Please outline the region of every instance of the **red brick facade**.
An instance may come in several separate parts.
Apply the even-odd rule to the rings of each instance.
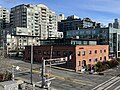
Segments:
[[[52,51],[52,58],[61,58],[68,57],[68,60],[66,64],[62,65],[64,67],[75,70],[77,71],[82,69],[84,65],[86,67],[91,64],[94,65],[96,62],[106,60],[110,59],[108,57],[109,55],[108,50],[109,52],[108,47],[108,45],[101,45],[89,46],[85,46],[75,45],[77,46],[71,45],[67,45],[69,46],[63,45],[52,45],[54,46],[46,45],[43,45],[39,46],[34,46],[33,48],[34,52],[33,53],[33,57],[34,61],[41,62],[42,62],[42,56],[45,59],[49,59],[51,56],[51,49]],[[30,48],[31,48],[30,46],[26,46],[25,49],[25,60],[30,60]]]

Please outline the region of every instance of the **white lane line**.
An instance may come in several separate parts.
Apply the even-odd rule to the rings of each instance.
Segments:
[[[120,86],[116,87],[114,90],[120,90],[119,87],[120,89]]]
[[[120,82],[120,78],[119,80],[115,82],[103,90],[107,90],[114,85],[119,82]]]
[[[101,86],[96,90],[102,90],[106,88],[108,86],[112,84],[117,80],[120,79],[118,77],[114,79]]]
[[[103,85],[100,87],[103,89],[109,86],[119,79],[119,77],[116,77],[116,78]]]
[[[95,90],[101,86],[115,78],[117,77],[115,76],[102,83],[90,90]]]

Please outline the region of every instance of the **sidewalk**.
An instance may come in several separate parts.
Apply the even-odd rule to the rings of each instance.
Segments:
[[[25,90],[54,90],[58,90],[56,89],[52,87],[51,87],[48,89],[41,88],[41,83],[40,86],[37,82],[33,82],[34,87],[34,89],[33,88],[33,87],[30,83],[30,80],[25,79],[20,77],[16,77],[15,79],[23,81],[25,84],[26,82],[26,86]],[[20,90],[21,90],[21,89],[20,88]]]

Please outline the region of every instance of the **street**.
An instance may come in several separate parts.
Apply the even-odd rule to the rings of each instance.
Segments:
[[[115,76],[119,74],[120,74],[120,67],[119,67],[112,69],[104,71],[104,75],[91,75],[87,73],[79,73],[71,71],[57,69],[55,68],[51,68],[51,69],[48,66],[47,69],[46,74],[53,78],[56,78],[52,80],[52,82],[51,87],[55,89],[56,90],[120,90],[120,77]],[[15,77],[21,79],[25,80],[30,82],[30,63],[25,62],[21,60],[7,59],[6,58],[6,62],[12,65],[18,66],[20,67],[20,71],[16,71],[16,73]],[[41,81],[41,73],[40,69],[41,65],[39,64],[33,64],[33,82],[37,82]],[[50,70],[51,70],[51,74],[49,74]]]

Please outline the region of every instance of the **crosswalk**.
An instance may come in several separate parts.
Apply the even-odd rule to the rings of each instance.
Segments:
[[[120,90],[120,77],[117,77],[115,76],[106,81],[100,84],[92,89],[91,90]],[[111,88],[112,88],[113,89],[111,89]]]

